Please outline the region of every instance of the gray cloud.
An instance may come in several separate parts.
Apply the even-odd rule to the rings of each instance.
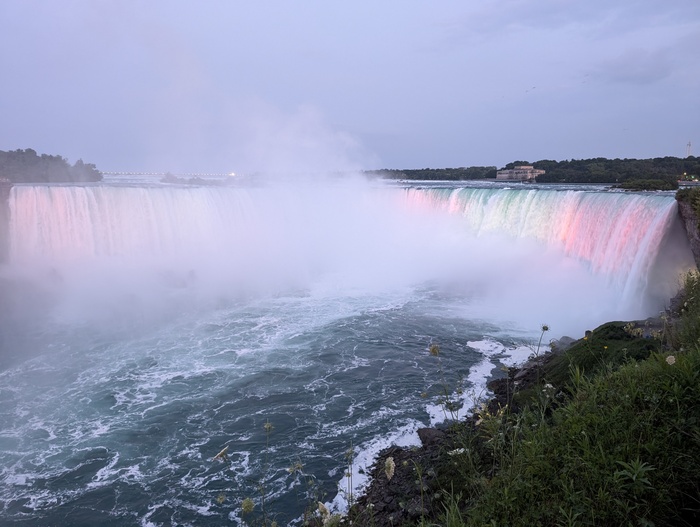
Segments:
[[[614,82],[645,85],[662,80],[670,76],[673,70],[672,62],[667,52],[659,50],[630,49],[614,57],[601,61],[593,73],[602,79]]]
[[[698,120],[677,117],[700,114],[700,105],[695,94],[700,87],[700,3],[695,0],[656,1],[488,0],[382,3],[361,1],[346,5],[324,2],[234,2],[214,0],[199,4],[177,1],[8,0],[0,3],[0,19],[12,21],[0,35],[0,115],[0,149],[28,148],[96,163],[101,168],[226,171],[287,165],[317,170],[321,165],[401,168],[504,163],[519,157],[572,158],[599,152],[625,158],[648,150],[651,155],[677,152],[678,134],[686,141],[700,135]],[[514,124],[526,122],[538,133],[525,133]],[[638,108],[645,107],[644,135]],[[626,127],[625,142],[614,134]]]

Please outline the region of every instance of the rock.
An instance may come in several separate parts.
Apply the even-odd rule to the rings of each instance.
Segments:
[[[562,352],[566,350],[572,346],[577,340],[567,336],[562,336],[561,338],[552,340],[550,343],[550,346],[553,353],[557,353]]]
[[[423,446],[426,447],[438,444],[444,440],[445,436],[445,432],[437,429],[431,428],[420,428],[417,432]]]

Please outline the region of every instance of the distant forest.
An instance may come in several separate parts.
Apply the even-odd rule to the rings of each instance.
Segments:
[[[420,169],[385,169],[368,171],[364,172],[369,175],[389,179],[426,180],[472,180],[490,178],[495,178],[497,170],[495,166],[474,166],[468,167],[433,169],[428,168]]]
[[[586,183],[621,184],[629,180],[665,180],[675,182],[679,180],[700,180],[700,158],[690,156],[685,158],[667,157],[640,160],[634,159],[613,159],[599,158],[561,161],[543,160],[534,162],[522,161],[515,161],[507,164],[504,168],[509,169],[517,165],[531,165],[535,168],[545,170],[545,174],[538,176],[537,181],[543,183]],[[497,167],[468,167],[437,169],[407,169],[403,170],[387,169],[368,171],[370,175],[391,179],[424,180],[470,180],[496,178]]]
[[[509,169],[517,165],[531,165],[535,168],[545,170],[545,174],[538,176],[537,181],[543,183],[589,183],[616,184],[623,187],[633,181],[646,180],[660,180],[672,183],[682,180],[700,180],[700,157],[689,156],[685,158],[668,157],[638,160],[634,159],[612,159],[600,158],[558,161],[542,160],[531,163],[527,161],[514,161],[503,167]],[[18,150],[12,151],[0,151],[0,178],[5,178],[15,183],[94,182],[102,180],[102,174],[92,163],[85,163],[80,159],[72,165],[63,157],[56,155],[38,154],[32,149]],[[465,180],[496,179],[496,166],[472,166],[455,168],[389,169],[366,171],[368,175],[389,179],[424,180],[445,180],[452,181]]]
[[[38,154],[32,149],[18,150],[12,151],[0,151],[0,178],[5,178],[14,183],[89,182],[101,181],[102,176],[101,172],[97,170],[94,164],[83,162],[81,158],[72,165],[63,157],[56,155]]]

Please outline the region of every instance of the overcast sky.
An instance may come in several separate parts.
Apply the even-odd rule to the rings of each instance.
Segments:
[[[99,169],[186,172],[448,167],[503,164],[515,160],[685,156],[689,140],[695,155],[700,155],[700,0],[585,0],[337,1],[0,0],[0,150],[27,148],[96,164]]]

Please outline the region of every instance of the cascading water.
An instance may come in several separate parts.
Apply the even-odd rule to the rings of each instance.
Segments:
[[[679,236],[676,204],[671,196],[606,192],[561,191],[532,189],[528,190],[469,188],[450,189],[408,189],[409,199],[428,203],[429,208],[439,208],[462,216],[469,229],[478,234],[498,232],[519,239],[528,238],[541,241],[547,247],[558,249],[565,255],[586,263],[593,274],[607,276],[622,302],[628,303],[648,301],[650,279],[664,281],[663,276],[654,275],[654,267],[657,263],[661,246],[672,236],[676,242]],[[661,295],[668,295],[676,284],[663,284]],[[674,274],[663,268],[663,273],[675,279]],[[537,272],[537,269],[522,269],[526,272]],[[654,295],[652,302],[659,302],[658,295]],[[676,265],[675,256],[668,258]]]
[[[499,364],[526,357],[541,323],[548,323],[555,335],[579,333],[607,320],[653,315],[674,292],[676,275],[693,261],[676,219],[674,196],[545,189],[468,188],[426,184],[422,188],[337,182],[261,188],[133,186],[17,186],[11,191],[10,260],[0,272],[3,299],[0,348],[0,517],[6,525],[191,525],[242,521],[241,499],[254,498],[259,516],[264,493],[266,511],[282,524],[298,522],[306,506],[319,498],[340,508],[362,482],[361,469],[386,442],[416,443],[416,429],[446,417],[433,397],[441,392],[439,366],[427,351],[432,342],[441,345],[441,369],[451,387],[464,386],[467,406],[482,393],[484,379]],[[346,478],[348,448],[355,450],[351,481]],[[227,445],[229,462],[212,459]]]

